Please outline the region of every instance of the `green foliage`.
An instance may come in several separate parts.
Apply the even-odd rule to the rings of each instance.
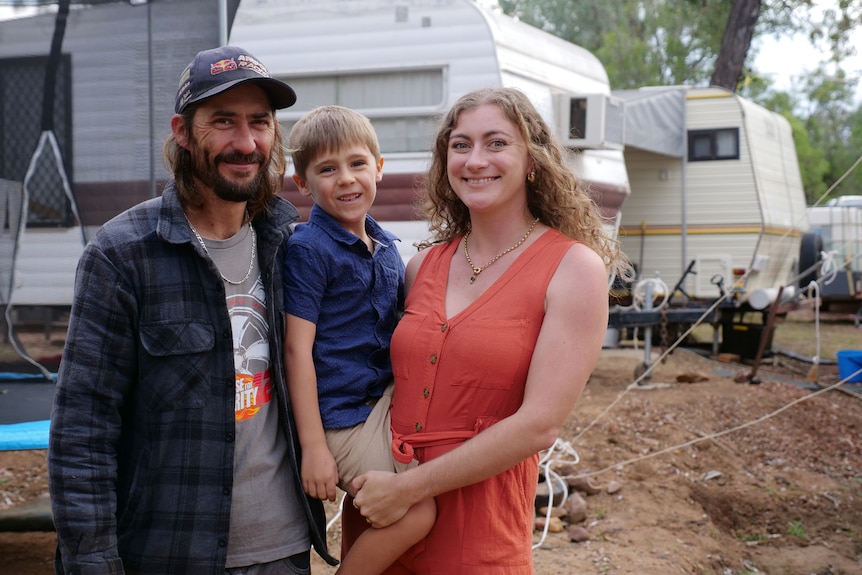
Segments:
[[[631,89],[646,86],[677,85],[707,85],[713,72],[732,3],[740,0],[614,0],[497,0],[503,12],[583,47],[595,54],[605,67],[612,89]],[[824,69],[811,73],[792,94],[774,92],[770,86],[770,81],[749,65],[745,67],[737,89],[741,95],[784,115],[792,125],[803,184],[809,204],[821,203],[831,197],[862,192],[862,168],[851,171],[862,149],[862,108],[853,99],[855,84],[841,69],[840,64],[854,49],[849,40],[849,32],[862,21],[862,0],[841,0],[824,11],[811,0],[762,0],[755,36],[802,34],[828,54],[830,74]],[[746,61],[750,64],[756,55],[756,45],[748,48]]]
[[[818,199],[823,198],[828,188],[827,181],[827,175],[830,170],[830,164],[823,150],[813,143],[804,121],[794,116],[789,112],[781,112],[791,124],[803,186],[805,191],[807,204],[812,205],[819,203]]]
[[[789,535],[797,537],[804,538],[807,536],[806,532],[800,521],[796,520],[798,521],[793,521],[789,524],[787,532]]]
[[[854,110],[853,94],[854,82],[847,80],[841,71],[833,75],[828,75],[821,69],[810,75],[804,83],[803,90],[808,102],[808,110],[803,113],[805,117],[805,128],[811,143],[823,154],[826,164],[825,168],[807,173],[806,190],[809,194],[809,201],[815,200],[819,203],[837,195],[857,193],[862,182],[862,172],[847,173],[857,159],[862,141],[862,124],[860,120],[861,111],[858,107]],[[833,186],[841,180],[840,184]]]
[[[760,533],[756,533],[754,534],[741,536],[739,539],[743,542],[760,542],[766,540],[766,536]]]
[[[604,65],[613,89],[635,88],[650,85],[702,84],[708,81],[717,56],[730,4],[729,0],[623,0],[608,2],[598,0],[573,2],[569,0],[498,0],[502,11],[527,23],[586,48],[595,54]]]

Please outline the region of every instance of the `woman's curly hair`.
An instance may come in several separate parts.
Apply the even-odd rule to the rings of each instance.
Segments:
[[[429,221],[432,238],[417,245],[421,250],[435,243],[446,242],[464,234],[470,229],[469,211],[450,187],[447,171],[447,158],[450,136],[462,112],[488,104],[498,106],[506,117],[517,127],[526,143],[529,155],[535,170],[535,178],[527,183],[527,202],[530,213],[541,222],[586,245],[598,253],[612,272],[623,272],[628,264],[615,238],[609,236],[597,206],[566,162],[569,152],[559,142],[545,121],[524,93],[517,89],[504,87],[479,89],[466,94],[459,99],[442,119],[433,145],[431,166],[422,181],[423,193],[419,200],[418,208],[423,217]]]

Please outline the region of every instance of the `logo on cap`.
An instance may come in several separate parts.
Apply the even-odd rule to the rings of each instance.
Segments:
[[[237,70],[237,63],[232,59],[222,59],[210,65],[210,75],[212,76],[228,71]]]
[[[265,66],[253,58],[247,55],[240,55],[238,58],[238,64],[241,69],[246,69],[267,78],[271,77]]]

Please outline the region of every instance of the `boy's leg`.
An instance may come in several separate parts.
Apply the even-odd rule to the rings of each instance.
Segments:
[[[425,500],[412,507],[401,520],[385,528],[377,529],[369,527],[357,510],[352,507],[353,500],[349,496],[345,500],[342,515],[342,562],[337,575],[400,575],[414,573],[410,566],[410,559],[424,548],[424,544],[419,543],[432,528],[436,517],[436,505],[433,499]]]
[[[369,528],[365,520],[353,506],[351,481],[365,471],[374,469],[388,471],[402,470],[408,467],[395,463],[391,450],[391,436],[389,412],[392,390],[391,384],[377,402],[369,418],[348,436],[332,438],[340,445],[330,445],[338,466],[340,479],[349,495],[344,499],[342,511],[342,564],[338,571],[339,575],[386,573],[392,575],[412,572],[402,566],[395,565],[388,567],[418,542],[430,531],[436,518],[436,504],[432,498],[411,508],[403,518],[391,526],[381,529]],[[327,432],[328,443],[331,432]]]
[[[339,478],[339,487],[353,496],[351,481],[366,471],[374,470],[395,472],[407,468],[401,464],[396,465],[391,450],[391,436],[389,412],[393,387],[391,383],[386,389],[382,397],[376,401],[369,416],[366,421],[351,428],[327,430],[326,437],[328,446],[336,462]]]

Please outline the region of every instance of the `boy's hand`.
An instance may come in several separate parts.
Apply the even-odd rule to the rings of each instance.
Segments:
[[[336,486],[338,479],[337,468],[335,460],[328,449],[324,446],[321,448],[306,450],[302,452],[301,476],[303,487],[308,496],[331,501],[336,501]]]

